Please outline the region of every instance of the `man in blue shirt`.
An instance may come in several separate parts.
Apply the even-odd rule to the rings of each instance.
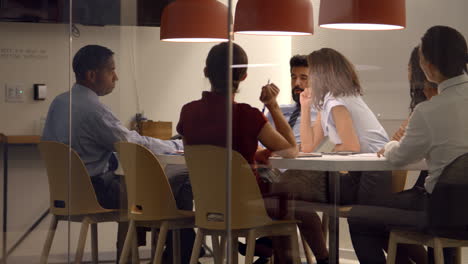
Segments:
[[[301,55],[294,55],[290,60],[291,86],[292,100],[293,98],[294,103],[290,104],[279,105],[283,114],[288,121],[290,125],[293,130],[296,140],[296,142],[300,149],[301,142],[300,135],[300,114],[301,110],[300,99],[300,95],[308,85],[309,68],[308,67],[307,56]],[[315,120],[317,115],[316,111],[312,111],[311,114],[313,121]],[[267,117],[270,123],[274,124],[271,116],[268,112]]]
[[[115,151],[114,144],[119,141],[126,141],[141,144],[148,148],[155,154],[161,154],[167,152],[173,152],[183,149],[183,144],[181,140],[163,140],[142,136],[135,131],[131,131],[124,127],[116,116],[112,113],[110,109],[99,101],[99,96],[104,96],[112,92],[118,79],[115,69],[115,64],[112,51],[105,47],[94,45],[89,45],[80,49],[73,58],[73,69],[75,73],[76,81],[71,90],[57,96],[51,103],[43,133],[42,140],[56,141],[71,145],[83,161],[88,171],[99,202],[104,208],[115,209],[126,207],[126,192],[123,178],[114,173],[115,167],[109,167],[110,161]],[[189,184],[187,170],[177,170],[166,171],[173,190],[179,207],[190,207],[181,209],[191,210],[191,194],[184,185]],[[117,247],[118,258],[124,241],[128,223],[119,224]],[[139,244],[145,244],[145,232],[139,232]],[[189,242],[187,255],[189,259],[192,242]],[[190,201],[190,205],[180,205],[181,201]],[[70,124],[70,100],[71,104],[71,127]]]

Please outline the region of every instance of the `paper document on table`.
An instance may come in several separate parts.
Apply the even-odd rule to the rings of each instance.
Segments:
[[[166,152],[163,154],[168,155],[184,155],[184,151],[182,150],[178,150],[174,152]]]
[[[322,157],[322,154],[321,153],[313,152],[308,153],[306,152],[299,152],[297,156],[297,158],[304,157]]]
[[[377,153],[357,153],[359,154],[354,154],[350,156],[357,157],[377,157]]]

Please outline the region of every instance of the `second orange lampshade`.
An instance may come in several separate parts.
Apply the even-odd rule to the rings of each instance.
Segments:
[[[164,41],[183,42],[219,42],[228,40],[228,11],[226,6],[216,0],[176,0],[165,7],[162,14],[161,20],[160,39]]]
[[[270,35],[309,35],[313,34],[313,10],[311,0],[239,0],[236,7],[234,26],[234,32],[245,34]]]

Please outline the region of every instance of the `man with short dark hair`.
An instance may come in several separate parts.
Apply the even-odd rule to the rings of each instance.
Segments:
[[[295,103],[280,105],[281,110],[283,114],[288,121],[290,125],[293,130],[296,140],[298,146],[300,151],[301,138],[300,140],[300,126],[301,114],[300,95],[308,85],[309,69],[308,67],[307,56],[303,55],[294,55],[290,60],[291,88],[292,98]],[[270,114],[268,112],[267,117],[272,125],[274,123]],[[315,120],[316,118],[316,113],[314,110],[311,114],[312,119]]]
[[[76,82],[70,91],[58,95],[51,103],[43,133],[42,140],[56,141],[71,145],[83,161],[88,171],[99,202],[104,208],[113,209],[126,208],[127,204],[126,192],[123,178],[115,173],[115,166],[111,169],[109,164],[115,150],[113,144],[121,140],[140,144],[148,148],[155,154],[161,154],[167,152],[173,152],[183,149],[182,140],[163,140],[142,136],[135,131],[131,131],[124,127],[116,116],[112,113],[110,109],[99,101],[99,96],[104,96],[112,92],[118,79],[115,69],[114,54],[110,49],[96,45],[89,45],[80,49],[73,58],[73,68],[76,78]],[[174,192],[176,200],[191,201],[191,190],[188,194],[190,197],[178,197],[179,189],[187,189],[182,186],[189,182],[187,170],[167,172],[172,188],[178,188]],[[117,248],[118,259],[124,241],[127,223],[119,225]],[[145,244],[145,232],[139,232],[139,245]],[[71,127],[70,124],[70,101],[71,105]],[[191,204],[186,209],[191,210]],[[180,196],[187,196],[186,192]],[[191,248],[187,255],[190,256]]]

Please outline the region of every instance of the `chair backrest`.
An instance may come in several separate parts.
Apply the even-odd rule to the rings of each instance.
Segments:
[[[106,211],[98,203],[90,177],[84,164],[76,152],[67,145],[62,143],[49,141],[43,141],[39,143],[39,149],[42,157],[45,162],[48,176],[50,196],[50,209],[52,214],[59,215],[78,215],[98,213]]]
[[[173,194],[163,169],[158,160],[149,149],[143,146],[134,143],[126,142],[118,142],[114,144],[124,171],[127,191],[128,206],[129,218],[137,220],[157,220],[168,219],[180,216],[176,204]]]
[[[406,183],[407,175],[408,171],[404,170],[399,170],[397,171],[392,171],[392,192],[395,193],[403,191]]]
[[[251,167],[243,157],[237,151],[232,151],[232,173],[231,186],[226,186],[227,150],[224,148],[208,145],[185,145],[185,157],[193,192],[195,204],[196,225],[203,228],[221,230],[226,229],[227,214],[226,205],[226,198],[227,188],[231,188],[232,199],[231,214],[231,229],[239,229],[250,228],[267,224],[273,222],[267,214],[262,196],[259,189],[256,179]]]
[[[468,239],[468,152],[457,158],[445,167],[429,199],[427,211],[429,231],[436,235],[460,239]]]

